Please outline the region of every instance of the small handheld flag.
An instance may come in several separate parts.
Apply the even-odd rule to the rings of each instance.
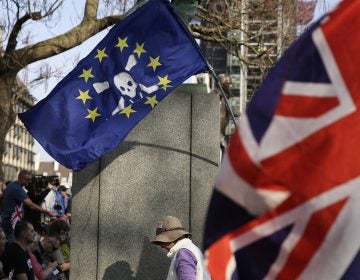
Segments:
[[[26,112],[18,115],[32,135],[54,159],[63,165],[76,171],[80,170],[88,164],[100,157],[123,141],[132,128],[144,118],[154,107],[174,89],[192,75],[207,71],[207,64],[201,53],[197,44],[177,15],[167,0],[150,0],[140,8],[136,10],[112,28],[108,34],[54,89],[48,96]]]

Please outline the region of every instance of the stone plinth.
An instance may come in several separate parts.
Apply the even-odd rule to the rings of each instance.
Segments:
[[[219,102],[217,96],[195,93],[181,93],[181,88],[164,99],[129,135],[125,141],[112,151],[80,172],[74,174],[71,244],[71,280],[112,279],[151,279],[156,280],[165,279],[169,263],[164,250],[151,244],[157,222],[165,215],[174,215],[181,219],[185,227],[192,232],[194,242],[201,246],[204,221],[217,170],[219,155]]]

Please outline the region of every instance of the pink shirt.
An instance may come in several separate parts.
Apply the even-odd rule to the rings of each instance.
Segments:
[[[35,255],[31,252],[29,252],[29,254],[31,261],[33,270],[35,275],[38,279],[39,280],[44,280],[42,276],[42,267],[40,263],[38,261]]]

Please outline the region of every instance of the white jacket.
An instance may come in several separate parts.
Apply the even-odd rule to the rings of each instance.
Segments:
[[[167,280],[178,280],[177,274],[175,268],[175,264],[176,256],[180,249],[187,249],[192,252],[195,257],[197,262],[196,269],[196,280],[209,280],[211,279],[209,274],[206,268],[204,263],[204,259],[203,255],[197,246],[194,245],[190,239],[186,238],[179,240],[170,250],[167,255],[170,258],[172,258],[167,278]]]

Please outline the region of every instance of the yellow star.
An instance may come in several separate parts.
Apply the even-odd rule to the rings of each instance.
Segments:
[[[89,114],[84,118],[91,118],[94,123],[96,118],[97,117],[102,115],[97,112],[98,108],[97,106],[94,110],[87,109],[87,110]]]
[[[87,82],[89,78],[94,78],[94,77],[91,72],[92,70],[92,68],[91,68],[87,70],[85,69],[83,69],[83,73],[78,77],[81,77],[85,79],[85,82]]]
[[[118,42],[116,46],[114,47],[119,47],[121,52],[122,52],[125,47],[128,47],[127,41],[127,37],[126,37],[123,39],[122,40],[119,36],[118,38]]]
[[[157,67],[161,65],[162,65],[159,61],[160,56],[159,56],[155,58],[154,58],[150,56],[150,63],[146,66],[152,67],[154,72],[155,72]]]
[[[105,48],[101,50],[97,49],[97,56],[96,54],[95,58],[98,58],[101,64],[103,58],[105,57],[109,57],[108,56],[105,52],[105,49],[107,48]]]
[[[131,113],[137,112],[131,108],[133,106],[131,105],[130,105],[121,110],[119,114],[124,114],[129,118]]]
[[[168,79],[168,75],[167,75],[163,77],[158,76],[159,82],[157,85],[162,85],[162,87],[166,92],[166,90],[168,87],[172,87],[171,85],[167,85],[172,81]]]
[[[144,104],[150,104],[152,108],[154,108],[156,104],[160,103],[156,100],[156,95],[154,95],[154,96],[150,98],[151,97],[147,97],[146,96],[147,100]]]
[[[76,99],[78,99],[82,100],[83,104],[87,103],[86,102],[86,100],[89,100],[93,98],[90,96],[89,95],[89,90],[83,91],[79,90],[79,96],[76,97]]]
[[[144,49],[144,43],[140,45],[137,43],[136,42],[136,47],[134,51],[133,52],[138,54],[139,59],[142,53],[146,53],[146,51]]]

